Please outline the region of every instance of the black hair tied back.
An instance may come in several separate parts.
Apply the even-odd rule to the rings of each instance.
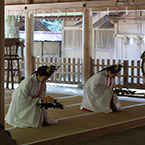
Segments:
[[[113,74],[120,72],[122,67],[124,67],[120,64],[114,64],[116,65],[112,65],[101,70],[102,71],[106,70],[111,72]]]
[[[41,76],[51,76],[55,71],[59,69],[60,66],[57,67],[53,65],[48,65],[50,66],[44,65],[46,66],[42,66],[37,69],[37,71],[33,72],[40,75]]]

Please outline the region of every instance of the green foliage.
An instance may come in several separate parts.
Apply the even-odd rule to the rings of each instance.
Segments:
[[[17,19],[14,15],[8,15],[10,16],[5,16],[5,38],[19,38],[19,23]]]
[[[40,105],[40,108],[44,107],[46,109],[50,108],[57,109],[64,109],[64,105],[60,103],[55,100],[53,103],[43,103],[43,101]]]

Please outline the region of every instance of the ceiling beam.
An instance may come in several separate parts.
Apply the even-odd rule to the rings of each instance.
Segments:
[[[89,8],[93,11],[126,11],[126,7],[127,9],[128,10],[141,10],[145,9],[145,1],[141,0],[134,0],[134,2],[130,3],[127,4],[129,5],[120,4],[116,3],[116,0],[103,0],[83,1],[65,2],[59,2],[56,0],[57,2],[42,3],[38,3],[32,4],[32,1],[26,0],[31,4],[27,4],[11,5],[5,4],[5,10],[7,15],[8,11],[9,13],[14,14],[19,13],[17,12],[25,13],[25,11],[29,11],[31,13],[52,13],[58,13],[58,11],[65,12],[82,12],[84,8]],[[62,0],[59,0],[60,1]]]

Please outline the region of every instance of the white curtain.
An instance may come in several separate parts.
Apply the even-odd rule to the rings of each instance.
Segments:
[[[110,30],[104,29],[97,29],[99,30],[95,30],[94,35],[94,48],[97,49],[95,48],[100,49],[114,49],[114,39],[113,35],[114,33],[114,29]]]
[[[80,29],[81,30],[76,29],[78,30],[73,29],[71,30],[65,30],[64,33],[64,49],[81,49],[82,47],[82,30]]]

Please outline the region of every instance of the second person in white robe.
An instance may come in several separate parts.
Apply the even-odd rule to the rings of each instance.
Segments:
[[[113,65],[104,69],[98,73],[94,75],[85,83],[84,88],[84,92],[83,99],[81,105],[81,109],[86,111],[90,111],[98,113],[99,112],[108,113],[113,112],[119,110],[121,110],[121,107],[120,102],[117,96],[114,92],[112,88],[113,84],[113,80],[116,75],[117,77],[118,72],[120,71],[122,66],[120,65]]]

